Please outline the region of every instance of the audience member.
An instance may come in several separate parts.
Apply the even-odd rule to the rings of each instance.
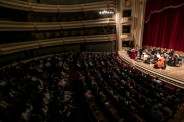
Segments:
[[[178,90],[170,92],[166,89],[161,80],[157,78],[153,79],[149,74],[145,74],[130,66],[118,58],[117,52],[105,53],[91,53],[87,52],[85,53],[71,53],[57,54],[41,59],[31,61],[27,63],[18,64],[17,66],[12,66],[1,71],[3,75],[0,79],[0,121],[34,121],[32,120],[41,121],[61,121],[65,122],[70,121],[75,122],[77,116],[72,105],[74,101],[74,95],[76,94],[73,90],[70,84],[71,80],[71,72],[78,72],[78,79],[75,80],[80,82],[77,89],[81,90],[81,96],[83,96],[88,104],[92,103],[94,104],[95,100],[99,98],[102,105],[104,105],[113,117],[113,111],[117,114],[115,118],[119,118],[119,120],[124,120],[121,114],[123,110],[119,109],[119,107],[124,108],[129,115],[133,118],[139,119],[136,117],[145,113],[149,114],[154,119],[156,114],[160,118],[167,118],[173,115],[183,101],[183,90]],[[156,64],[157,67],[163,67],[164,61],[167,59],[162,56],[160,60]],[[136,53],[135,49],[131,49],[134,54],[131,54],[132,59],[135,59]],[[150,57],[147,59],[151,62],[155,61],[154,57]],[[7,116],[6,113],[10,113]],[[75,97],[79,99],[81,98]]]

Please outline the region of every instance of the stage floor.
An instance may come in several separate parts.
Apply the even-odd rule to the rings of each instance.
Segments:
[[[119,51],[120,56],[126,57],[128,59],[134,62],[135,63],[136,63],[142,66],[158,73],[158,72],[167,76],[183,82],[184,82],[184,62],[182,66],[178,67],[172,67],[167,65],[166,70],[159,69],[155,69],[153,68],[154,64],[146,64],[142,62],[138,62],[129,58],[126,52],[127,51]]]

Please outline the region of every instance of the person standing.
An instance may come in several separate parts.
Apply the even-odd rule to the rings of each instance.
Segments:
[[[136,51],[133,47],[131,50],[130,58],[133,59],[137,58],[136,57]]]
[[[165,60],[163,66],[163,68],[161,69],[165,70],[167,65],[167,58],[168,57],[164,56]]]
[[[139,58],[140,60],[143,53],[144,49],[142,47],[139,51]]]
[[[164,63],[163,70],[165,70],[169,60],[169,56],[165,51],[164,56],[165,59]]]

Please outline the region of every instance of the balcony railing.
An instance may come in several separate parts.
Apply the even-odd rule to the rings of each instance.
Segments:
[[[108,18],[104,19],[92,20],[80,21],[64,22],[21,22],[5,21],[0,21],[0,31],[30,31],[45,30],[49,30],[66,29],[72,29],[76,28],[91,27],[106,26],[110,26],[115,25],[115,20],[111,18]]]
[[[124,25],[128,25],[133,23],[134,19],[133,17],[124,17],[121,19],[121,23]]]
[[[22,42],[7,44],[0,45],[0,55],[8,54],[17,52],[31,49],[36,49],[36,48],[52,46],[66,44],[78,43],[89,42],[101,42],[112,41],[116,40],[116,34],[109,34],[105,35],[100,35],[84,36],[72,37],[62,38],[58,38],[42,40],[30,41],[26,42]]]
[[[115,5],[113,1],[94,2],[94,3],[77,4],[73,5],[56,5],[40,4],[34,3],[21,1],[15,0],[0,0],[0,6],[15,9],[27,11],[38,12],[56,13],[62,13],[73,12],[90,11],[94,11],[101,10],[103,8],[108,8],[115,9],[116,6]]]
[[[121,35],[121,39],[125,41],[132,40],[133,40],[133,34],[131,33],[124,33]]]

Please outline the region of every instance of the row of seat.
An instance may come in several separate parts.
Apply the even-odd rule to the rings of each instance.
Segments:
[[[137,119],[141,121],[144,119],[148,121],[165,121],[172,117],[177,110],[179,106],[182,102],[183,100],[182,95],[183,97],[183,90],[182,92],[175,90],[169,89],[164,86],[164,84],[159,84],[155,82],[151,76],[143,74],[140,72],[136,70],[129,67],[121,67],[122,63],[121,62],[118,66],[116,60],[113,60],[114,55],[110,58],[100,58],[101,60],[97,60],[95,55],[91,54],[86,54],[89,55],[85,57],[85,61],[80,63],[80,64],[84,64],[83,69],[85,69],[85,71],[88,78],[88,74],[93,75],[90,77],[95,77],[94,74],[98,74],[99,72],[100,77],[96,75],[95,83],[106,84],[99,88],[100,87],[94,88],[98,94],[99,89],[107,89],[108,92],[114,92],[117,94],[113,96],[116,97],[121,101],[121,105],[127,109],[132,114],[129,114],[133,116]],[[104,69],[107,74],[106,75],[102,72]],[[113,64],[110,63],[109,60],[113,62]],[[115,68],[108,68],[112,66]],[[107,77],[109,77],[105,80],[103,79]],[[106,57],[103,55],[102,53],[102,57]],[[89,82],[91,80],[89,80],[85,82]],[[105,96],[105,92],[101,92],[104,94]],[[102,63],[99,65],[100,61]],[[78,66],[82,67],[81,65]],[[94,80],[91,81],[94,82]]]
[[[85,53],[66,53],[53,55],[42,59],[34,60],[24,64],[19,64],[15,66],[3,68],[0,72],[0,120],[5,121],[51,121],[81,121],[76,118],[83,118],[87,115],[89,121],[109,122],[136,121],[166,121],[172,117],[175,114],[179,107],[183,102],[183,98],[184,94],[183,90],[178,88],[172,89],[166,88],[163,82],[154,82],[158,80],[131,67],[119,58],[117,52],[111,52],[107,53],[103,52],[99,53],[93,53],[87,52]],[[83,117],[79,111],[80,108],[85,108],[80,112],[83,112]],[[76,101],[80,101],[79,102],[76,107]],[[82,107],[78,107],[80,102]],[[83,111],[88,111],[88,114]]]

